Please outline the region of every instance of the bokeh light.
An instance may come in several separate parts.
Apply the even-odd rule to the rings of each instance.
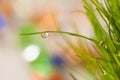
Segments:
[[[24,51],[23,52],[23,57],[26,61],[30,62],[36,60],[40,54],[40,52],[41,52],[39,47],[35,45],[31,45],[27,47],[26,47]]]

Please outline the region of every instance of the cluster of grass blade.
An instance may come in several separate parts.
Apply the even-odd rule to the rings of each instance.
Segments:
[[[105,59],[110,62],[107,62],[103,60],[99,62],[98,63],[100,71],[101,72],[103,72],[101,75],[101,80],[119,80],[120,78],[120,55],[119,57],[120,53],[120,37],[119,39],[120,35],[120,7],[119,2],[120,4],[120,0],[104,0],[104,4],[102,4],[97,0],[90,0],[88,3],[88,0],[83,0],[85,5],[87,16],[88,14],[89,19],[92,24],[94,31],[96,40],[99,42],[103,42],[102,43],[101,45],[97,45],[97,46],[99,50],[101,59]],[[93,6],[97,8],[96,9],[98,13],[101,17],[104,22],[105,22],[106,26],[102,26],[97,18],[96,14],[93,9],[94,9]],[[108,33],[105,29],[104,31],[104,27],[108,27],[107,28],[109,32]],[[105,73],[104,75],[103,69],[105,72]]]
[[[21,34],[24,35],[30,35],[46,33],[52,33],[69,34],[67,35],[78,37],[77,39],[76,37],[78,43],[80,46],[78,47],[77,47],[67,38],[63,35],[62,36],[64,40],[73,50],[77,55],[75,56],[79,56],[80,54],[80,58],[82,58],[86,59],[89,64],[88,63],[88,68],[93,69],[97,67],[93,65],[97,65],[99,70],[99,75],[101,80],[119,80],[120,78],[120,37],[119,39],[120,35],[120,4],[119,6],[120,0],[104,0],[104,4],[102,4],[97,0],[83,0],[85,6],[86,12],[87,15],[92,25],[94,30],[95,37],[94,39],[80,35],[78,32],[80,31],[76,31],[77,29],[75,31],[76,33],[62,31],[60,28],[59,31],[45,31],[41,32],[29,33]],[[84,46],[81,46],[81,42],[81,41],[82,40],[78,39],[80,37],[80,38],[84,38],[88,40],[89,40],[95,44],[99,54],[99,57],[97,57],[89,55],[87,51],[85,51]],[[94,12],[94,7],[96,7],[97,12],[103,21],[105,25],[104,27],[100,22],[96,15],[96,12]],[[61,45],[60,43],[61,48],[66,51],[68,49],[65,49],[64,45]],[[94,54],[91,50],[87,50],[91,53]],[[56,22],[55,22],[57,26],[61,26]],[[106,31],[104,28],[105,27],[108,29]],[[95,75],[92,76],[96,77]],[[88,48],[90,47],[88,46],[87,46]],[[75,30],[75,27],[74,28]]]

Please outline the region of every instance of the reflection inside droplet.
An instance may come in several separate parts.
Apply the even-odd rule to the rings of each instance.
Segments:
[[[50,36],[50,33],[48,32],[44,32],[46,33],[41,33],[41,37],[44,38],[46,38]]]

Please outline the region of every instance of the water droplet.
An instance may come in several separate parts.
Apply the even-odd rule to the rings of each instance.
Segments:
[[[104,48],[107,49],[108,48],[107,45],[104,45]]]
[[[106,71],[104,69],[103,71],[103,75],[106,75]]]
[[[120,57],[120,52],[119,50],[117,56]]]
[[[44,38],[46,38],[50,36],[50,33],[46,32],[45,33],[41,33],[41,37]]]
[[[104,47],[106,50],[108,48],[106,44],[105,45],[105,41],[101,41],[100,40],[99,45]]]
[[[104,41],[100,41],[99,44],[101,47],[104,43]]]

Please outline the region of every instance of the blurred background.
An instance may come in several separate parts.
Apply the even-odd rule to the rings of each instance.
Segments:
[[[76,52],[73,47],[85,46],[84,41],[84,39],[81,39],[82,42],[74,37],[71,36],[52,33],[46,33],[35,35],[20,35],[20,34],[36,32],[43,31],[55,31],[59,30],[72,32],[79,33],[83,35],[92,37],[93,33],[88,20],[86,16],[82,1],[83,0],[0,0],[0,80],[73,80],[73,74],[77,79],[78,80],[93,80],[92,76],[86,70],[84,66],[85,66],[85,62],[83,62],[77,55],[76,57]],[[79,46],[78,44],[79,41]]]

